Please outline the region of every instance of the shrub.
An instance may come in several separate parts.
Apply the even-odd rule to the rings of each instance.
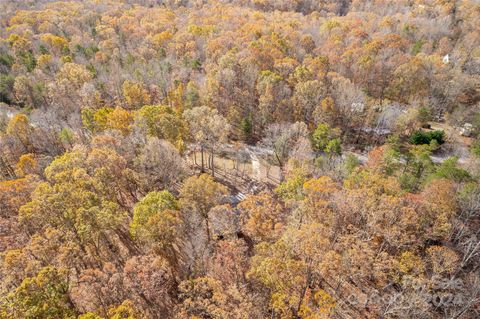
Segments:
[[[443,130],[434,130],[436,131],[429,132],[430,142],[431,140],[435,140],[439,143],[437,144],[442,144],[444,143],[444,139],[445,133]]]
[[[444,139],[445,134],[443,130],[434,130],[436,131],[427,132],[421,131],[417,131],[413,133],[409,140],[411,144],[417,145],[430,144],[431,141],[434,140],[439,144],[443,144],[445,142]]]
[[[436,178],[452,180],[458,182],[468,181],[470,178],[470,174],[465,170],[459,167],[458,166],[458,157],[452,157],[447,159],[437,167],[435,172],[429,178]]]
[[[330,154],[341,154],[341,142],[339,138],[340,134],[339,130],[335,128],[331,128],[328,124],[324,124],[320,123],[315,130],[312,135],[311,141],[314,150],[324,152]]]
[[[480,157],[480,138],[477,138],[473,143],[471,146],[471,153],[476,156],[479,157]]]
[[[429,121],[431,121],[432,118],[430,109],[423,107],[418,110],[418,119],[421,124],[424,125]]]
[[[242,118],[240,125],[241,136],[242,140],[247,142],[251,141],[253,133],[253,130],[252,117],[250,113],[247,117]]]
[[[11,75],[8,75],[0,74],[0,102],[3,102],[7,104],[11,104],[12,102],[13,96],[12,94],[15,81],[15,77]]]

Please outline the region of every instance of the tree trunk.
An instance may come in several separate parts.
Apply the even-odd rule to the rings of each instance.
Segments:
[[[212,148],[211,153],[211,163],[212,177],[215,177],[214,156],[214,152]]]
[[[209,226],[209,220],[207,216],[205,219],[206,226],[207,242],[210,243],[211,236]]]
[[[307,274],[307,279],[305,284],[303,288],[302,286],[302,291],[301,293],[299,302],[297,306],[295,315],[298,315],[299,312],[306,294],[307,290],[308,289],[311,282],[311,275],[312,275],[310,267],[311,265],[311,263],[309,263],[309,266]]]
[[[281,183],[283,182],[285,178],[284,174],[284,170],[283,166],[280,166],[279,169],[279,180],[280,178],[279,182]]]
[[[1,157],[0,158],[0,174],[2,174],[6,177],[12,179],[13,179],[17,178],[15,172],[8,162]]]
[[[201,148],[201,172],[204,173],[204,149],[202,145]]]

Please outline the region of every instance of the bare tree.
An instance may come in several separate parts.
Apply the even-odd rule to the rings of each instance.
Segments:
[[[166,140],[161,140],[152,136],[147,141],[136,161],[136,167],[139,173],[140,184],[143,185],[144,190],[161,189],[181,180],[187,174],[187,166],[174,146]]]
[[[273,152],[273,160],[280,168],[282,172],[281,177],[283,180],[283,171],[288,160],[291,156],[299,150],[299,145],[302,145],[305,140],[308,136],[308,130],[306,124],[302,122],[297,122],[292,124],[288,123],[282,124],[272,124],[266,128],[264,139],[263,137],[261,144]]]
[[[185,119],[189,122],[191,135],[196,144],[200,145],[201,153],[201,168],[204,173],[204,152],[206,149],[210,151],[210,158],[213,177],[215,172],[214,167],[214,158],[215,150],[226,140],[230,130],[230,126],[225,118],[219,114],[217,110],[204,106],[196,107],[190,110],[185,110],[184,115]]]

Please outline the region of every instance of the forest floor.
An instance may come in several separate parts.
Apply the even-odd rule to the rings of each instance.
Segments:
[[[473,138],[460,135],[459,129],[445,123],[434,122],[430,122],[431,128],[433,130],[442,130],[445,132],[447,139],[446,143],[433,155],[431,156],[433,163],[440,163],[453,156],[458,156],[458,164],[465,164],[467,160],[470,155],[469,149],[474,140]]]
[[[240,149],[237,148],[238,153],[233,152],[233,147],[229,147],[231,151],[223,152],[214,156],[215,170],[217,172],[230,174],[236,176],[248,177],[248,178],[259,181],[266,182],[270,184],[278,184],[280,180],[280,168],[277,166],[269,164],[263,157],[265,150],[258,147],[244,145]],[[191,152],[188,156],[189,163],[197,166],[201,166],[201,154],[200,150],[195,152]],[[211,170],[210,159],[210,155],[204,152],[204,165],[207,169]]]

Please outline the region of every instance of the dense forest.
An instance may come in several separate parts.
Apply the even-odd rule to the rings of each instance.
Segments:
[[[480,1],[474,0],[89,0],[79,1],[1,0],[0,9],[0,319],[323,319],[375,318],[480,319]]]

